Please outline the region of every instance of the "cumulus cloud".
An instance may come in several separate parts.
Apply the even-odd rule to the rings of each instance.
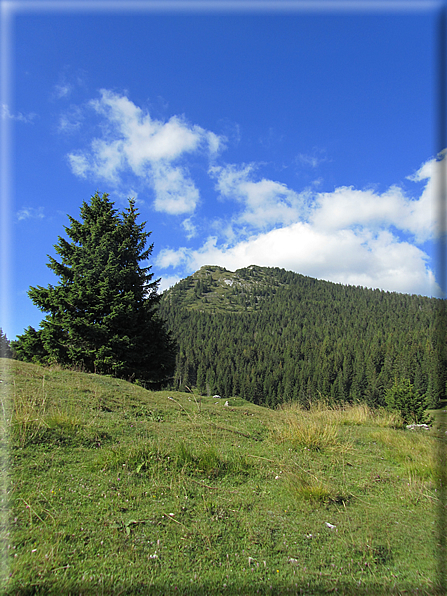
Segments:
[[[283,183],[263,178],[257,181],[253,179],[255,168],[253,164],[240,166],[230,165],[224,167],[212,166],[209,171],[210,175],[216,179],[216,188],[222,197],[235,200],[243,206],[241,213],[235,217],[235,222],[241,224],[247,224],[253,228],[263,229],[279,224],[289,224],[303,216],[306,204],[306,193],[298,193],[290,189]]]
[[[205,264],[219,264],[232,270],[253,264],[284,267],[310,276],[337,282],[411,293],[439,294],[430,260],[421,247],[428,241],[434,242],[445,230],[437,217],[436,205],[442,188],[446,189],[446,159],[430,159],[408,178],[424,186],[416,197],[399,185],[394,185],[382,192],[369,188],[360,190],[346,184],[328,192],[319,191],[318,180],[306,189],[294,189],[283,182],[262,176],[262,164],[228,164],[218,160],[228,139],[187,121],[181,114],[163,121],[152,118],[148,111],[137,106],[128,97],[104,89],[88,106],[99,119],[99,131],[86,148],[72,152],[66,157],[73,173],[82,178],[98,178],[113,184],[117,193],[128,187],[150,188],[153,193],[153,206],[156,211],[176,216],[184,215],[182,226],[188,240],[198,236],[197,227],[206,222],[198,220],[197,207],[206,203],[191,172],[207,171],[219,199],[231,206],[218,218],[206,220],[208,235],[196,248],[180,246],[162,248],[156,260],[161,269],[175,269],[175,274],[167,278],[178,279]],[[295,162],[315,169],[321,161],[330,161],[320,150],[298,155]],[[74,126],[84,116],[85,110],[81,113],[72,111]],[[193,171],[191,163],[204,158],[206,163]],[[71,128],[69,120],[60,127]]]
[[[336,188],[332,193],[297,194],[282,184],[271,180],[253,180],[253,166],[214,168],[211,173],[217,180],[217,188],[223,197],[230,197],[242,204],[242,210],[237,221],[251,224],[252,234],[247,238],[233,233],[233,240],[219,244],[219,235],[209,236],[202,246],[196,250],[183,247],[178,250],[169,249],[159,253],[158,264],[163,267],[181,268],[189,273],[206,264],[217,264],[232,270],[253,264],[282,267],[307,275],[340,283],[382,288],[386,290],[429,295],[441,295],[441,290],[437,283],[427,254],[417,245],[436,238],[436,228],[433,213],[434,202],[438,199],[435,176],[440,176],[440,161],[430,160],[414,176],[414,180],[427,180],[426,185],[418,199],[409,198],[401,188],[394,186],[382,193],[345,187]],[[395,231],[405,232],[406,239],[399,238]],[[260,229],[268,223],[272,226],[268,230]]]
[[[89,150],[73,152],[67,156],[74,173],[82,177],[91,176],[103,179],[114,184],[118,184],[122,175],[128,171],[150,185],[154,192],[156,210],[178,215],[193,212],[200,198],[199,191],[189,173],[187,165],[178,162],[186,155],[202,151],[211,158],[215,157],[224,145],[225,140],[217,135],[198,126],[188,123],[184,117],[174,116],[165,122],[153,119],[148,112],[144,112],[124,95],[119,95],[108,90],[101,90],[99,99],[92,100],[89,105],[101,118],[102,136],[93,139]]]
[[[152,179],[156,197],[154,204],[156,210],[176,215],[193,212],[199,200],[199,192],[191,178],[187,175],[186,168],[176,167],[164,162],[160,162],[152,165]]]
[[[431,233],[439,237],[445,234],[447,230],[447,221],[441,221],[439,206],[446,205],[447,199],[446,193],[447,189],[447,149],[444,149],[437,157],[426,162],[411,176],[407,178],[416,182],[427,181],[424,189],[416,207],[415,215],[420,218],[421,224],[427,224],[427,220],[430,219],[430,227]]]
[[[182,279],[178,276],[165,276],[161,278],[161,279],[158,290],[160,294],[161,293],[173,286],[181,280]]]
[[[255,180],[255,166],[251,164],[242,166],[228,165],[224,167],[212,166],[209,171],[210,175],[216,179],[216,188],[222,198],[233,199],[241,205],[240,212],[233,216],[233,223],[248,225],[252,231],[288,225],[297,221],[306,221],[312,224],[315,229],[328,231],[363,227],[376,232],[394,227],[414,237],[415,242],[419,244],[431,239],[436,235],[436,225],[435,208],[439,195],[439,180],[442,169],[442,162],[430,160],[410,179],[417,181],[428,180],[425,188],[420,197],[416,199],[406,195],[403,189],[394,185],[381,194],[371,189],[358,190],[352,187],[340,187],[331,192],[318,193],[315,188],[298,193],[282,183],[264,178]]]
[[[259,234],[232,246],[227,245],[217,246],[217,237],[209,237],[203,246],[197,250],[182,248],[178,250],[167,249],[160,253],[156,263],[163,268],[182,266],[189,274],[206,264],[215,264],[233,270],[255,264],[263,266],[280,267],[314,277],[340,283],[370,287],[379,287],[386,290],[429,295],[440,295],[440,288],[435,282],[433,271],[427,265],[428,257],[421,249],[407,242],[401,242],[388,232],[382,232],[375,236],[366,233],[360,234],[350,230],[340,230],[334,233],[317,230],[307,223],[298,222],[289,226]]]
[[[161,269],[165,269],[171,267],[175,268],[188,263],[189,269],[193,261],[192,257],[191,250],[184,247],[177,249],[165,248],[160,251],[156,260],[157,264]]]
[[[375,230],[392,226],[415,236],[417,242],[420,243],[432,237],[434,233],[434,222],[432,208],[434,200],[430,193],[423,193],[419,199],[413,200],[405,195],[401,188],[394,186],[381,194],[368,190],[357,190],[351,187],[341,187],[330,193],[322,193],[317,196],[316,203],[311,219],[314,225],[320,229],[331,230],[360,226]]]
[[[80,153],[73,153],[68,155],[68,159],[70,166],[72,170],[75,175],[80,177],[85,178],[89,169],[89,164],[87,158],[84,154]]]

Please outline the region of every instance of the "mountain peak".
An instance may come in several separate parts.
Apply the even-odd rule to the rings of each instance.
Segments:
[[[278,287],[290,283],[283,278],[286,271],[276,268],[270,268],[253,265],[232,272],[223,267],[212,265],[205,265],[190,276],[182,280],[163,294],[163,300],[169,303],[184,307],[190,310],[194,310],[218,312],[244,312],[256,310],[257,306],[265,297],[274,295]],[[297,274],[291,273],[292,277],[302,277]]]

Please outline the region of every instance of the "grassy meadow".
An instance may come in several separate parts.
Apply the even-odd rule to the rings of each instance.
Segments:
[[[403,430],[397,417],[384,411],[370,411],[364,404],[337,410],[318,402],[308,411],[289,405],[275,411],[256,406],[236,397],[220,399],[167,391],[151,392],[122,380],[0,359],[2,503],[0,590],[5,595],[49,594],[54,595],[212,594],[442,594],[438,573],[439,564],[441,471],[437,456],[446,437],[440,414],[431,430]]]

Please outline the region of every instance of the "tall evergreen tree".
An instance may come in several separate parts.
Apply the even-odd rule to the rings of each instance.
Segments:
[[[26,360],[36,359],[47,363],[54,362],[81,367],[87,371],[146,381],[160,382],[172,375],[175,363],[174,344],[157,313],[159,298],[157,293],[158,281],[154,281],[150,266],[142,266],[152,253],[153,245],[145,247],[151,232],[144,232],[145,223],[138,224],[134,200],[129,200],[129,206],[123,213],[118,214],[108,196],[96,193],[89,203],[83,202],[80,221],[69,216],[70,226],[64,228],[71,242],[61,237],[55,247],[61,262],[50,256],[48,266],[61,279],[57,285],[31,287],[28,293],[34,304],[47,314],[38,332],[30,327],[14,346],[19,358]]]

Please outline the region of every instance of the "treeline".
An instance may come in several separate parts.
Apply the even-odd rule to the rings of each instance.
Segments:
[[[237,271],[239,283],[230,284],[226,292],[206,294],[218,283],[210,274],[209,280],[188,278],[164,294],[159,309],[179,346],[173,388],[183,390],[187,387],[196,387],[202,394],[238,395],[254,403],[272,406],[292,400],[306,405],[320,396],[337,403],[365,401],[372,406],[385,405],[385,393],[397,379],[408,379],[419,394],[425,395],[429,406],[436,407],[446,391],[446,362],[439,344],[444,338],[440,332],[437,313],[441,300],[341,285],[317,280],[280,269],[249,268]],[[202,302],[191,302],[191,296]]]
[[[2,328],[0,326],[0,358],[12,358],[13,354],[10,344],[10,342],[7,338],[6,334],[4,333],[3,332]]]

